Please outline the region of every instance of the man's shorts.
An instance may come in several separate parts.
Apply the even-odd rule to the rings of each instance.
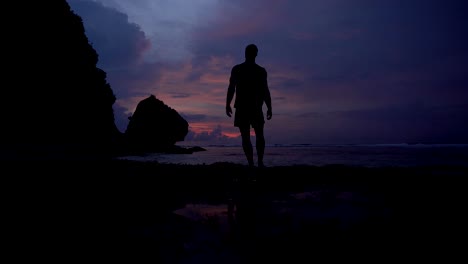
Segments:
[[[259,110],[250,111],[245,109],[237,109],[236,107],[234,121],[234,126],[237,127],[247,127],[253,126],[251,127],[263,126],[265,122],[264,117],[263,111],[261,109]]]

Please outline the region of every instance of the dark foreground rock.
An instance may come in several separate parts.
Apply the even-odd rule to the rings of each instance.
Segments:
[[[119,160],[76,160],[72,161],[10,162],[2,165],[5,206],[3,212],[8,248],[7,252],[18,252],[17,259],[28,258],[64,261],[83,259],[110,261],[173,263],[257,263],[272,260],[284,262],[354,260],[380,262],[404,258],[421,261],[441,258],[447,262],[451,259],[466,260],[464,239],[467,233],[465,210],[467,200],[464,182],[468,174],[468,168],[458,167],[392,168],[366,168],[339,166],[298,166],[255,169],[228,163],[217,163],[210,165],[167,165]]]

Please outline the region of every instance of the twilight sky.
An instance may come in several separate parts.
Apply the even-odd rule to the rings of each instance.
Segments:
[[[107,72],[109,82],[117,98],[114,108],[117,126],[124,133],[130,115],[139,101],[152,94],[182,115],[189,123],[189,133],[180,145],[236,144],[240,142],[238,130],[224,112],[229,75],[233,66],[244,61],[244,47],[254,42],[260,50],[256,62],[266,68],[272,98],[273,118],[265,123],[266,144],[389,143],[415,142],[436,143],[468,143],[468,15],[468,1],[462,0],[275,0],[67,0],[73,11],[82,17],[88,38],[99,55],[98,67]]]

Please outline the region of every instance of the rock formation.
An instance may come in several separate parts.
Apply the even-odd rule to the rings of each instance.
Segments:
[[[172,150],[176,142],[183,141],[188,132],[188,123],[184,118],[180,116],[178,112],[165,104],[153,95],[151,95],[139,102],[133,114],[129,119],[130,119],[129,123],[125,132],[125,136],[126,142],[130,144],[133,148],[144,151],[165,151]]]
[[[116,99],[110,86],[106,80],[106,73],[97,67],[98,55],[92,46],[88,41],[81,18],[73,12],[67,2],[63,1],[20,1],[8,5],[9,13],[15,13],[15,23],[11,23],[3,34],[6,55],[3,61],[4,77],[3,82],[1,110],[3,115],[0,139],[0,145],[15,149],[19,146],[65,146],[73,148],[108,148],[122,133],[115,127],[113,105]]]

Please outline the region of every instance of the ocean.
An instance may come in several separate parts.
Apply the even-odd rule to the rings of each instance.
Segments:
[[[351,166],[378,167],[404,167],[427,166],[468,166],[468,144],[390,144],[348,145],[325,145],[300,144],[296,145],[281,145],[265,146],[264,164],[268,167],[277,166],[306,165],[320,166],[337,164]],[[141,156],[130,156],[120,157],[120,159],[139,161],[155,161],[165,164],[180,164],[195,165],[202,164],[209,165],[214,163],[225,162],[248,165],[241,146],[210,145],[202,147],[207,150],[189,154],[173,154],[151,153]]]

